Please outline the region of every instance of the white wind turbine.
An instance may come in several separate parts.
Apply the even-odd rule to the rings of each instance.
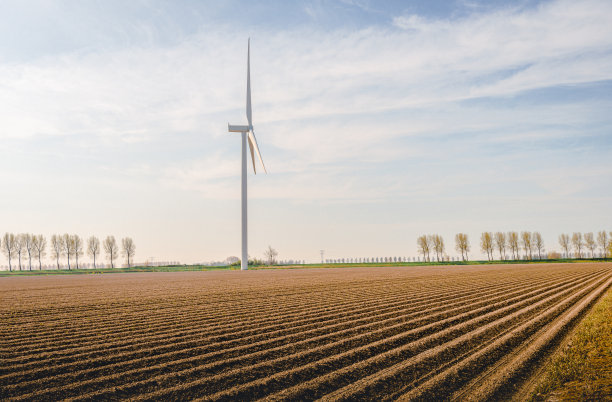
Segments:
[[[247,66],[247,83],[246,106],[246,112],[248,125],[230,125],[228,122],[228,132],[241,132],[242,142],[242,163],[241,186],[242,233],[242,245],[241,270],[248,270],[248,263],[247,208],[247,162],[246,143],[248,134],[248,141],[254,173],[256,174],[256,168],[254,154],[254,149],[266,174],[267,172],[260,153],[255,136],[252,123],[251,97],[250,78],[250,37],[248,41]]]

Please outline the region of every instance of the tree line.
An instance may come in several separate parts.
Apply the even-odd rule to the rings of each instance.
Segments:
[[[85,243],[79,235],[65,234],[61,235],[55,234],[50,237],[50,254],[55,261],[58,269],[60,269],[60,259],[66,258],[67,266],[70,271],[72,261],[76,269],[79,269],[79,258],[86,252],[93,260],[94,268],[96,268],[96,260],[103,249],[113,269],[114,263],[120,252],[126,259],[129,268],[134,257],[136,246],[131,237],[122,238],[120,249],[114,236],[107,236],[102,242],[95,236],[89,237]],[[32,260],[38,261],[39,270],[42,270],[42,258],[46,256],[47,248],[47,239],[42,235],[24,233],[20,234],[6,233],[0,240],[0,246],[9,263],[9,270],[12,271],[12,262],[17,258],[19,270],[22,270],[22,259],[27,259],[29,270],[32,270]]]
[[[487,255],[489,261],[494,260],[496,253],[500,260],[513,259],[542,259],[545,252],[544,240],[540,233],[527,231],[519,232],[511,231],[509,232],[483,232],[480,237],[480,250]],[[604,258],[612,255],[612,232],[601,231],[597,233],[597,237],[591,232],[583,234],[579,232],[573,233],[571,237],[567,234],[560,234],[559,239],[559,244],[563,250],[565,258],[570,258],[572,250],[575,258],[587,258],[589,250],[591,258],[595,258],[595,253],[599,247]],[[435,234],[418,236],[417,241],[417,247],[424,261],[432,261],[433,256],[439,261],[445,261],[445,244],[442,236]],[[471,247],[468,235],[464,233],[457,233],[455,237],[455,248],[461,255],[462,260],[467,261]]]
[[[335,263],[387,263],[406,262],[410,262],[410,257],[394,256],[389,257],[367,257],[349,258],[345,258],[325,259],[322,263],[334,264]],[[416,259],[413,260],[416,261]]]

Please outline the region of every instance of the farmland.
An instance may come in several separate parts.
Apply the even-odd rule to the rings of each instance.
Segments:
[[[0,399],[164,399],[247,400],[259,398],[305,400],[404,399],[487,399],[525,392],[547,354],[596,300],[612,285],[612,264],[606,263],[406,267],[150,273],[0,278],[0,361]]]

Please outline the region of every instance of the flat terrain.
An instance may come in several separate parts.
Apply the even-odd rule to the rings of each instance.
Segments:
[[[166,399],[247,400],[263,398],[304,400],[405,399],[498,399],[524,395],[538,364],[584,313],[612,283],[612,263],[587,263],[583,264],[554,264],[275,270],[116,274],[0,278],[0,399]]]

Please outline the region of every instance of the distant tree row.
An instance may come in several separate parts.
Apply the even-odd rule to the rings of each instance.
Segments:
[[[515,260],[521,259],[521,250],[525,259],[542,259],[545,254],[544,240],[539,232],[524,231],[520,233],[513,231],[508,232],[482,232],[480,239],[480,248],[490,261],[495,258],[495,252],[499,255],[499,260],[505,260],[510,257]],[[572,248],[577,258],[584,258],[586,250],[590,251],[591,258],[595,258],[595,252],[599,246],[601,255],[605,257],[612,255],[612,232],[601,231],[597,235],[597,240],[592,232],[583,234],[576,231],[571,237],[566,234],[559,235],[559,243],[564,251],[564,256],[569,259]],[[442,236],[435,234],[418,236],[417,241],[418,252],[422,255],[424,261],[431,261],[433,253],[437,261],[445,261],[445,245]],[[455,248],[461,255],[462,260],[467,261],[471,249],[468,234],[458,232],[455,236]]]
[[[605,257],[612,254],[612,232],[601,231],[597,233],[597,240],[592,232],[583,234],[579,232],[574,232],[571,237],[567,234],[561,234],[559,237],[559,243],[567,257],[569,257],[570,250],[573,249],[577,258],[583,258],[583,250],[589,250],[591,253],[591,258],[594,258],[596,249],[599,247]]]
[[[508,259],[510,253],[512,259],[516,260],[521,258],[520,251],[523,250],[525,259],[533,259],[537,251],[537,258],[542,260],[542,254],[544,251],[544,242],[540,232],[534,232],[524,231],[520,233],[513,231],[505,233],[503,232],[484,232],[481,234],[480,245],[481,249],[487,256],[488,260],[493,260],[495,251],[499,252],[499,259],[504,260]]]
[[[417,238],[417,245],[419,253],[422,254],[424,261],[431,261],[430,257],[431,253],[435,253],[437,261],[444,260],[444,256],[445,246],[442,236],[435,234],[431,235],[422,235]]]
[[[22,270],[22,258],[27,258],[29,270],[32,270],[32,259],[38,260],[39,270],[42,270],[42,258],[46,256],[47,240],[43,235],[5,233],[0,241],[0,245],[9,262],[9,270],[12,271],[12,260],[18,259],[19,270]],[[58,269],[60,269],[60,258],[66,258],[68,270],[71,270],[71,257],[77,270],[79,266],[79,259],[84,253],[84,247],[89,256],[93,258],[94,269],[96,266],[96,260],[101,252],[100,241],[96,236],[88,237],[86,246],[81,236],[67,234],[59,235],[53,234],[50,240],[51,256],[55,261]],[[117,258],[120,251],[114,236],[108,236],[102,241],[102,246],[111,264],[111,268],[114,268],[114,262]],[[121,253],[127,260],[127,265],[131,267],[131,262],[135,254],[135,245],[133,240],[128,237],[122,239]]]
[[[407,257],[400,257],[394,256],[396,257],[373,257],[347,258],[325,259],[324,262],[327,263],[379,263],[386,262],[384,263],[399,262],[409,262],[411,258]]]

